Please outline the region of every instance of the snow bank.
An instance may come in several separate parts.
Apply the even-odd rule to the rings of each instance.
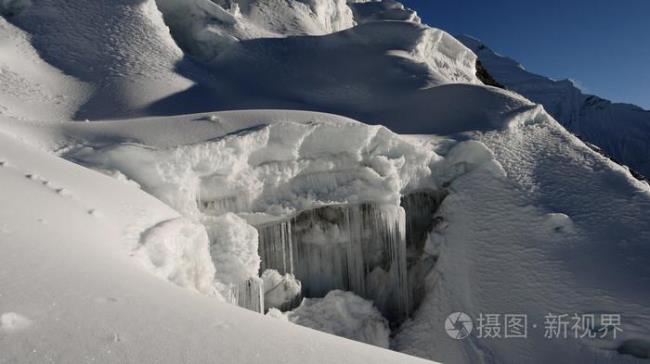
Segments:
[[[291,322],[325,332],[381,347],[388,348],[390,331],[386,321],[372,303],[350,292],[335,290],[330,292],[324,298],[305,298],[299,307],[284,314]],[[277,311],[270,315],[278,316]]]
[[[164,221],[144,232],[141,239],[141,245],[134,253],[155,275],[168,280],[180,286],[192,289],[208,295],[216,295],[213,282],[215,275],[215,269],[208,250],[209,241],[203,226],[192,222],[184,218],[178,218],[171,220]]]
[[[318,122],[292,122],[286,121],[244,130],[219,138],[195,144],[166,148],[157,148],[130,143],[76,149],[67,153],[68,157],[94,167],[119,171],[142,186],[146,190],[187,216],[198,218],[204,214],[218,215],[228,212],[245,213],[264,213],[281,216],[325,204],[373,201],[398,204],[402,191],[425,184],[430,172],[429,164],[438,158],[432,151],[422,150],[384,128],[353,123],[337,124]]]

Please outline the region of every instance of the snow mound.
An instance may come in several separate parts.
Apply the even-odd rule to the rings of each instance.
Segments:
[[[274,308],[281,309],[290,305],[300,298],[301,290],[301,284],[292,273],[287,273],[283,275],[274,269],[268,269],[263,272],[261,277],[263,281],[264,299],[265,308]]]
[[[183,53],[176,45],[153,0],[139,1],[134,0],[124,1],[117,5],[110,1],[103,0],[99,1],[71,0],[62,2],[54,0],[37,0],[33,5],[11,18],[11,22],[31,36],[30,42],[45,61],[63,72],[93,86],[85,94],[86,101],[76,110],[74,117],[78,119],[93,119],[126,115],[143,115],[151,103],[191,87],[195,83],[179,74],[189,72],[191,67],[182,61]]]
[[[85,99],[90,86],[65,74],[44,61],[30,42],[30,35],[8,22],[5,17],[0,17],[0,82],[3,86],[0,90],[0,116],[43,121],[69,120]],[[19,2],[8,2],[12,6]]]
[[[390,331],[386,321],[372,303],[352,293],[338,290],[332,290],[324,298],[305,298],[299,307],[284,314],[291,322],[325,332],[381,347],[388,348]]]
[[[141,245],[134,253],[145,265],[151,272],[180,286],[192,289],[208,295],[216,295],[213,282],[215,275],[215,268],[210,257],[208,237],[203,226],[192,222],[184,218],[178,218],[162,222],[144,232],[141,241]]]

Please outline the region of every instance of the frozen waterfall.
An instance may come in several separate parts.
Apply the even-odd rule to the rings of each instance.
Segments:
[[[302,282],[302,293],[304,297],[323,297],[329,292],[336,289],[351,291],[365,298],[372,300],[385,317],[395,324],[403,321],[420,301],[422,294],[415,292],[424,289],[419,282],[435,263],[435,258],[424,258],[423,245],[434,223],[434,214],[443,196],[431,191],[422,191],[403,197],[401,206],[367,202],[358,204],[329,205],[304,211],[286,219],[258,225],[261,270],[274,269],[282,273],[291,273]]]

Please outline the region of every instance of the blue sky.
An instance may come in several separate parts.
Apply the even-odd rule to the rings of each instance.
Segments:
[[[467,34],[477,37],[497,52],[517,60],[529,70],[556,79],[571,78],[587,92],[615,101],[633,103],[650,110],[650,0],[550,0],[540,1],[518,0],[403,0],[404,4],[416,10],[425,23],[445,30],[453,34]]]

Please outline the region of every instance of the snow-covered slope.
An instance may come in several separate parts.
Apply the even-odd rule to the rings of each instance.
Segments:
[[[197,84],[191,79],[208,79],[191,62],[184,59],[184,55],[173,40],[154,1],[127,0],[123,1],[64,1],[36,0],[16,15],[8,17],[9,21],[29,34],[31,45],[45,61],[71,76],[91,86],[85,93],[82,104],[76,109],[73,118],[82,119],[113,118],[126,115],[141,116],[170,109],[178,113],[201,104],[188,97],[175,99],[176,105],[159,105],[157,110],[148,110],[152,102],[181,92]]]
[[[91,86],[69,76],[42,60],[30,42],[29,34],[12,25],[4,17],[0,17],[0,85],[0,115],[8,116],[21,119],[42,120],[69,120],[86,99]]]
[[[494,78],[509,89],[521,94],[533,101],[542,104],[547,111],[568,129],[584,140],[599,147],[618,162],[630,167],[646,177],[650,177],[650,112],[634,105],[610,102],[597,96],[585,94],[569,80],[553,80],[527,71],[516,61],[498,54],[476,39],[466,36],[459,36],[460,40],[478,55],[483,65]]]

